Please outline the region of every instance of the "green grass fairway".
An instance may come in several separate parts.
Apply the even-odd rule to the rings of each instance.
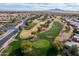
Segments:
[[[49,39],[53,40],[58,36],[63,27],[63,25],[62,24],[58,22],[54,22],[53,26],[52,27],[49,31],[41,33],[38,33],[37,35],[39,39],[44,39],[51,40]]]
[[[38,48],[42,48],[49,47],[50,46],[50,42],[47,40],[41,39],[43,40],[38,40],[34,42],[33,43],[33,47]]]

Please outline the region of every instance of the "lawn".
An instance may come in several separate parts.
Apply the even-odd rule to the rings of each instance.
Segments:
[[[43,48],[51,46],[50,45],[50,44],[49,40],[48,40],[43,39],[39,40],[33,42],[33,47],[38,48]]]

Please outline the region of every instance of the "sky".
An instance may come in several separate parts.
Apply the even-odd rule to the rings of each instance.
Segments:
[[[78,11],[79,9],[79,4],[75,3],[0,3],[0,10],[3,11],[43,11],[41,10],[45,11],[44,10],[56,9],[69,10]]]

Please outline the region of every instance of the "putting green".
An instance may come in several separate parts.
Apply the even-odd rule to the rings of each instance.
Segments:
[[[41,39],[38,40],[34,42],[33,43],[33,47],[38,48],[42,48],[49,47],[50,46],[50,42],[47,40],[43,39],[39,40]]]

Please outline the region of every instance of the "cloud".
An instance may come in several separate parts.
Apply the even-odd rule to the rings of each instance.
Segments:
[[[0,10],[23,10],[21,11],[25,10],[29,11],[38,10],[46,10],[58,8],[58,9],[69,10],[79,10],[79,4],[73,3],[0,3]]]

